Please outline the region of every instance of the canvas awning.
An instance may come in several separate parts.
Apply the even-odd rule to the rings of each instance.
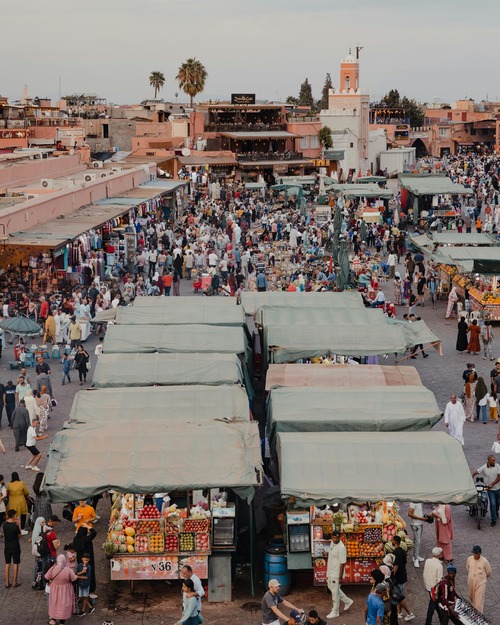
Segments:
[[[459,233],[455,231],[446,231],[448,232],[436,233],[429,235],[425,234],[410,236],[410,241],[418,248],[426,252],[430,252],[436,249],[440,246],[451,246],[455,247],[472,246],[497,246],[499,241],[493,236],[486,233]]]
[[[63,427],[73,429],[81,424],[95,424],[111,422],[124,425],[136,421],[145,423],[169,421],[198,422],[207,420],[246,421],[250,419],[248,398],[243,388],[237,385],[210,386],[206,385],[188,386],[178,386],[115,388],[98,389],[81,391],[75,395],[68,422]]]
[[[283,432],[373,432],[382,431],[389,432],[430,430],[441,418],[441,411],[432,392],[421,385],[417,386],[366,387],[350,388],[301,387],[297,388],[283,387],[271,389],[268,404],[267,434],[273,447],[276,434]]]
[[[247,355],[247,345],[243,328],[227,326],[194,325],[158,326],[145,325],[139,326],[113,325],[108,327],[104,343],[104,353],[190,353],[194,352],[207,353],[225,353]]]
[[[394,195],[392,191],[388,189],[382,189],[376,184],[369,183],[363,184],[343,184],[336,183],[332,184],[327,184],[326,189],[336,194],[341,194],[346,198],[351,199],[349,198],[364,197],[369,198],[392,199],[393,195]]]
[[[166,307],[170,309],[184,309],[189,306],[191,311],[193,307],[193,297],[189,296],[183,296],[166,298],[142,296],[137,296],[134,300],[134,308],[141,307]],[[226,307],[235,307],[237,304],[237,298],[229,297],[201,297],[196,299],[196,308],[209,308],[223,311]]]
[[[500,251],[498,247],[465,247],[455,246],[453,247],[441,247],[431,254],[432,259],[436,262],[451,265],[458,266],[466,273],[472,273],[474,269],[474,263],[478,261],[498,263],[500,256]]]
[[[282,497],[294,497],[298,506],[323,505],[335,502],[372,502],[393,500],[432,503],[464,504],[476,501],[476,492],[469,467],[460,442],[443,432],[326,432],[286,433],[277,434],[277,453],[279,466]]]
[[[98,359],[94,373],[92,383],[95,388],[188,385],[245,385],[249,397],[253,399],[253,390],[250,378],[242,362],[235,354],[198,353],[186,354],[173,353],[129,354],[125,360],[122,354],[110,354],[104,353]]]
[[[231,488],[241,496],[251,500],[254,486],[260,482],[261,462],[261,444],[257,422],[229,422],[211,421],[186,423],[161,419],[157,412],[152,420],[144,421],[142,411],[123,428],[119,418],[80,426],[75,429],[64,429],[56,434],[49,450],[49,459],[45,474],[44,488],[53,504],[92,497],[110,489],[130,493],[149,493],[210,488]],[[82,458],[84,458],[86,470],[82,470]],[[92,391],[99,394],[105,391]]]
[[[474,193],[472,189],[461,184],[455,183],[449,178],[443,175],[429,174],[419,174],[415,175],[405,174],[400,174],[399,177],[400,186],[416,196],[441,194],[462,195],[471,195]]]
[[[251,316],[255,316],[257,310],[264,306],[295,307],[306,307],[310,308],[314,307],[341,308],[365,308],[360,294],[352,292],[325,292],[321,293],[283,292],[268,292],[246,291],[241,293],[241,305],[246,315]]]
[[[352,365],[300,364],[288,363],[286,364],[270,364],[266,373],[266,391],[278,386],[289,387],[353,387],[358,388],[363,387],[421,385],[421,379],[416,369],[410,366]]]
[[[184,306],[180,305],[172,307],[167,304],[154,307],[117,307],[116,324],[125,325],[188,325],[193,324],[242,327],[245,323],[243,310],[241,306],[199,307],[192,297],[190,302],[185,302]]]
[[[257,190],[261,191],[265,190],[266,186],[267,186],[265,182],[259,183],[261,182],[256,182],[258,183],[245,183],[245,189],[248,190]]]

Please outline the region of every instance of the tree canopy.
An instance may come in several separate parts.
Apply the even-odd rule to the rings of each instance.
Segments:
[[[328,99],[329,91],[333,86],[332,80],[329,72],[326,75],[321,98],[318,102],[317,105],[318,110],[328,110]]]
[[[333,147],[332,130],[327,126],[323,126],[318,132],[319,139],[321,144],[324,149],[330,149]]]
[[[307,77],[301,85],[299,94],[298,99],[298,104],[302,106],[308,106],[312,108],[314,107],[314,99],[312,93],[312,89],[311,85]]]
[[[154,98],[156,99],[158,93],[165,84],[165,79],[164,74],[160,71],[152,71],[149,77],[149,83],[154,89]]]
[[[186,60],[179,68],[176,79],[179,83],[179,87],[187,94],[190,96],[190,105],[192,108],[194,96],[203,91],[208,74],[203,64],[194,57]]]
[[[407,117],[409,117],[411,127],[419,127],[423,125],[425,117],[424,107],[414,99],[411,99],[405,96],[401,97],[397,89],[392,89],[382,98],[381,103],[390,108],[401,108],[405,110]]]

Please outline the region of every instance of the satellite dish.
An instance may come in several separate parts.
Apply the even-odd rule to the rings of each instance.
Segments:
[[[191,155],[191,150],[188,148],[186,147],[182,149],[182,156],[183,156],[187,157]]]

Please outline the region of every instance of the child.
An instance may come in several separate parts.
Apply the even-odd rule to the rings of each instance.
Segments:
[[[103,347],[104,337],[99,337],[99,342],[95,349],[95,354],[98,358],[102,355],[103,351]]]
[[[83,616],[88,610],[88,614],[93,614],[96,608],[93,606],[89,597],[90,593],[91,565],[90,567],[90,556],[86,553],[82,555],[82,562],[77,565],[76,572],[78,579],[78,595],[79,599],[83,599],[82,603],[80,616]]]
[[[62,357],[61,363],[62,365],[62,385],[65,385],[65,380],[67,376],[68,382],[69,383],[71,383],[70,375],[71,363],[66,353],[64,353]]]
[[[493,422],[498,422],[497,396],[495,391],[492,392],[487,394],[489,408],[490,416],[490,420],[495,421]]]

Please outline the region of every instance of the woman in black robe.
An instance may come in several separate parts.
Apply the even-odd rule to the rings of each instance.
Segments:
[[[456,344],[456,349],[460,354],[467,350],[468,341],[467,332],[468,325],[465,320],[466,319],[461,315],[458,325],[458,332]]]

